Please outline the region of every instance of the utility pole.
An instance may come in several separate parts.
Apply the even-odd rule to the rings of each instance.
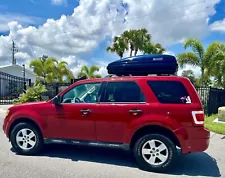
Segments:
[[[12,39],[12,50],[11,48],[12,52],[12,63],[13,65],[16,64],[15,53],[16,52],[18,52],[17,48],[14,41]]]
[[[21,65],[23,66],[23,71],[22,71],[24,83],[24,91],[26,91],[26,85],[25,76],[26,78],[25,69],[25,64]]]

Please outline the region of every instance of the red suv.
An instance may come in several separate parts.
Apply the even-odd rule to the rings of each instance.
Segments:
[[[16,105],[10,108],[4,121],[3,129],[17,153],[27,155],[31,155],[39,152],[44,144],[58,143],[119,148],[132,151],[140,167],[146,170],[161,172],[168,170],[173,164],[176,159],[177,148],[178,146],[183,154],[194,152],[202,152],[208,148],[210,135],[209,131],[204,128],[204,114],[201,102],[195,89],[189,80],[185,78],[174,76],[146,76],[136,77],[133,76],[129,77],[111,77],[99,79],[90,79],[78,81],[63,91],[53,99],[47,102],[41,102]]]

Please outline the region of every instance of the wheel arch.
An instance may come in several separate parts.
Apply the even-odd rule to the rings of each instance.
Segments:
[[[130,149],[134,149],[133,148],[137,140],[143,136],[147,134],[161,134],[165,136],[170,139],[171,139],[171,140],[176,146],[181,147],[180,143],[176,135],[170,130],[169,129],[159,125],[147,125],[145,126],[144,126],[140,128],[132,135],[130,143]]]
[[[9,133],[8,131],[9,139],[10,140],[11,133],[13,129],[17,124],[22,123],[27,123],[32,124],[37,130],[38,128],[38,130],[40,133],[42,137],[43,135],[42,131],[40,127],[34,120],[27,118],[21,117],[23,118],[19,118],[13,121],[9,128]]]

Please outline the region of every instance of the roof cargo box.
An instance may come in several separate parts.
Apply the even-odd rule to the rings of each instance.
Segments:
[[[115,61],[109,64],[108,63],[107,69],[109,74],[112,74],[120,76],[122,75],[127,76],[125,75],[142,76],[151,74],[162,75],[175,75],[177,71],[178,67],[178,65],[175,57],[171,55],[166,55],[158,54],[156,55],[142,55],[134,57],[124,58],[120,60]]]

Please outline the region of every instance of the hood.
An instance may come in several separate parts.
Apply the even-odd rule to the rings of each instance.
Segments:
[[[12,108],[12,109],[20,107],[34,107],[38,105],[42,105],[48,102],[44,101],[40,101],[38,102],[31,102],[20,104],[16,104],[10,108]]]

